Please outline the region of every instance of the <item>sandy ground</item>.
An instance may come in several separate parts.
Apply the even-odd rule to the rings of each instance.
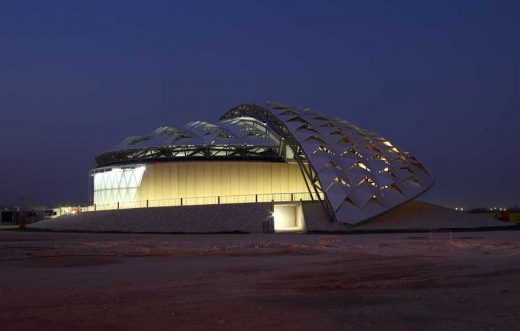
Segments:
[[[254,330],[258,329],[307,330],[514,330],[520,325],[520,231],[399,234],[335,235],[169,235],[91,234],[19,232],[0,231],[0,330],[191,330]]]

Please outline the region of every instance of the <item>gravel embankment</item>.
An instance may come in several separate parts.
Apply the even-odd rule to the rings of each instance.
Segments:
[[[85,213],[72,216],[65,216],[28,225],[30,228],[57,231],[118,232],[136,233],[140,232],[175,233],[204,233],[235,232],[258,233],[262,232],[262,221],[270,218],[271,205],[267,204],[248,204],[205,206],[167,207],[143,209],[131,209],[116,211],[105,211]],[[511,226],[512,224],[478,216],[422,202],[414,201],[374,218],[361,225],[350,228],[340,223],[330,223],[324,215],[320,206],[316,203],[304,204],[304,212],[308,231],[357,231],[410,230],[468,229]]]

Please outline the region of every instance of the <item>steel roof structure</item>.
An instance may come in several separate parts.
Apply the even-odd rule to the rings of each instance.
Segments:
[[[339,118],[331,118],[306,108],[292,108],[280,104],[270,103],[265,105],[243,104],[233,108],[223,115],[218,123],[192,122],[181,128],[162,127],[148,135],[129,137],[123,143],[112,150],[96,157],[99,166],[162,160],[173,161],[203,159],[286,161],[293,160],[297,162],[306,181],[309,192],[316,196],[332,220],[351,225],[356,225],[415,198],[430,188],[434,182],[433,177],[412,155],[395,147],[387,140]]]
[[[265,124],[253,118],[241,117],[212,123],[201,121],[190,122],[182,128],[168,127],[162,127],[147,135],[128,137],[120,144],[108,151],[97,156],[96,161],[99,167],[117,164],[128,164],[155,161],[170,161],[207,159],[212,160],[262,160],[283,162],[284,157],[281,153],[279,137]]]

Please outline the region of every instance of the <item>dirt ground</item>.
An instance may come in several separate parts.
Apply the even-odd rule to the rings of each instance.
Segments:
[[[176,235],[89,234],[0,231],[0,330],[260,330],[264,329],[299,330],[514,330],[520,325],[520,231],[398,234],[328,235]]]

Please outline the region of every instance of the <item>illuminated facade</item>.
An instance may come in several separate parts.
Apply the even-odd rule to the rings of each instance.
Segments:
[[[289,202],[314,200],[319,202],[332,221],[354,225],[411,200],[427,190],[433,183],[433,178],[413,156],[395,147],[387,140],[357,127],[342,119],[328,117],[305,108],[291,108],[277,104],[260,105],[244,104],[227,111],[216,124],[198,121],[187,124],[183,128],[163,127],[148,135],[128,137],[121,145],[96,157],[98,167],[92,171],[94,191],[93,202],[97,209],[105,209],[237,203],[273,202],[281,205],[277,208],[285,215],[298,215],[302,210],[291,211],[283,207]],[[294,226],[303,227],[301,222]]]

